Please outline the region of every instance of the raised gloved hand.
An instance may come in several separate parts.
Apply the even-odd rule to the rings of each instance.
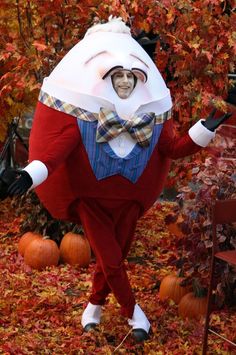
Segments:
[[[9,168],[10,169],[6,169],[1,173],[0,178],[0,199],[2,200],[9,196],[21,195],[28,191],[28,189],[32,186],[33,182],[31,177],[30,176],[26,171]]]
[[[14,182],[10,184],[7,191],[9,196],[22,195],[27,192],[30,187],[32,186],[33,182],[31,176],[24,170],[16,170],[17,175],[15,180]]]
[[[231,113],[227,113],[222,116],[218,117],[219,118],[214,118],[214,116],[217,110],[215,108],[210,114],[205,121],[202,121],[202,124],[208,129],[213,132],[224,122],[233,114]]]

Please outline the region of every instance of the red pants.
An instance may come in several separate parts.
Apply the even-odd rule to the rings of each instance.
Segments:
[[[92,304],[99,305],[103,305],[109,293],[112,291],[119,304],[121,305],[121,314],[132,319],[135,303],[135,301],[127,275],[124,264],[124,260],[128,253],[133,239],[137,221],[140,214],[140,205],[136,202],[119,200],[93,199],[83,199],[79,204],[78,209],[79,215],[86,235],[90,243],[92,249],[96,257],[96,267],[93,282],[92,293],[89,300]]]

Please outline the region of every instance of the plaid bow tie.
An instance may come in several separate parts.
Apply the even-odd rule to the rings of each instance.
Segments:
[[[149,146],[152,135],[155,118],[155,113],[149,113],[134,115],[131,120],[127,121],[122,119],[118,116],[116,112],[101,108],[99,113],[99,117],[96,136],[96,141],[99,143],[106,142],[116,137],[123,132],[127,132],[138,142],[140,146],[145,147]]]

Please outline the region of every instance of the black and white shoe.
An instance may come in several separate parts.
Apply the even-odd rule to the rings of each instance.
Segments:
[[[139,305],[136,304],[134,309],[134,313],[133,314],[132,319],[128,319],[128,322],[131,327],[132,325],[132,334],[134,338],[137,342],[142,342],[149,339],[150,323],[142,310]]]
[[[88,303],[88,304],[84,311],[82,315],[81,321],[84,331],[88,332],[89,331],[96,328],[96,326],[100,323],[101,315],[101,305],[94,305],[90,303]]]

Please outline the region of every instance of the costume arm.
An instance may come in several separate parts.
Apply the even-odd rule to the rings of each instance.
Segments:
[[[215,133],[208,130],[201,122],[202,120],[198,121],[195,125],[191,127],[188,133],[181,137],[178,137],[174,134],[173,121],[171,118],[170,120],[166,121],[163,128],[158,144],[159,151],[168,158],[175,159],[181,158],[195,153],[204,147],[206,147],[209,143],[214,137]]]
[[[23,169],[30,174],[33,181],[33,187],[37,186],[45,180],[52,172],[56,170],[59,165],[63,163],[70,154],[80,142],[80,134],[76,118],[48,107],[39,102],[37,106],[30,138],[29,159],[30,163]]]

